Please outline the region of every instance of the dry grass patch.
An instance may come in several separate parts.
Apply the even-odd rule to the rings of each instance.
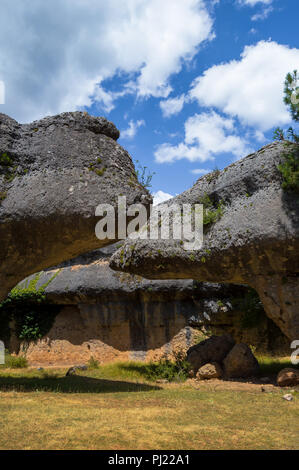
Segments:
[[[280,390],[275,393],[263,393],[259,391],[213,390],[196,390],[187,384],[172,384],[160,386],[143,381],[135,370],[120,379],[114,368],[83,372],[78,377],[64,377],[65,371],[57,370],[38,372],[33,370],[21,371],[0,370],[0,449],[107,449],[111,450],[132,449],[298,449],[299,395],[295,393],[293,402],[284,401],[281,396],[289,390]]]

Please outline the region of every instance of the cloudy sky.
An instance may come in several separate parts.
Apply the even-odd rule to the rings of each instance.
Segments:
[[[0,0],[0,80],[5,83],[5,104],[0,104],[0,111],[8,114],[21,122],[27,122],[64,111],[85,110],[94,115],[103,115],[114,122],[122,133],[119,141],[142,166],[146,165],[154,174],[152,191],[157,194],[157,200],[162,200],[165,194],[174,195],[190,187],[197,178],[217,167],[221,168],[270,142],[276,126],[287,127],[291,124],[289,114],[283,103],[283,83],[286,73],[299,67],[299,47],[298,30],[299,0],[54,0],[48,2],[41,0]]]

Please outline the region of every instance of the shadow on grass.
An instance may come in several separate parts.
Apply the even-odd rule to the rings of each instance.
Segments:
[[[16,377],[8,375],[0,376],[0,391],[20,391],[25,392],[44,391],[51,392],[74,393],[101,393],[124,392],[137,392],[159,390],[161,387],[123,381],[100,379],[82,376],[60,377]]]
[[[279,360],[275,360],[274,358],[269,360],[267,360],[259,359],[260,372],[259,376],[277,375],[282,369],[286,368],[299,369],[297,365],[292,364],[291,361],[287,360],[283,361]]]

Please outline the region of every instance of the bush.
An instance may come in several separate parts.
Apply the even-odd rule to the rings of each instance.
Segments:
[[[214,204],[210,198],[206,193],[201,199],[200,197],[199,204],[203,204],[203,226],[207,226],[214,223],[220,219],[222,217],[223,213],[223,201],[217,202],[219,203]]]
[[[88,364],[88,369],[91,370],[99,369],[100,365],[98,361],[91,356],[91,358],[89,360],[87,366]]]
[[[173,381],[177,382],[184,381],[188,378],[188,374],[191,368],[191,366],[187,361],[184,353],[180,352],[173,353],[176,360],[172,361],[166,358],[162,358],[157,362],[151,362],[145,365],[144,374],[147,380],[154,381],[158,379],[164,379],[169,381],[169,382]]]
[[[232,299],[231,302],[235,309],[239,309],[243,314],[240,319],[240,327],[247,329],[256,327],[261,321],[264,317],[265,314],[264,310],[263,305],[256,291],[249,287],[247,293],[243,297],[237,298]]]
[[[282,175],[283,179],[282,188],[288,191],[299,193],[299,145],[297,145],[295,149],[285,154],[283,162],[279,166],[278,164],[278,168]]]
[[[152,179],[155,174],[155,172],[151,172],[148,168],[147,166],[142,166],[138,160],[137,159],[135,163],[136,165],[135,175],[138,182],[144,189],[148,189],[151,188],[152,184]]]
[[[13,369],[26,368],[28,367],[28,363],[26,358],[23,356],[13,356],[6,352],[5,355],[5,364],[1,366],[3,367],[1,368],[11,368]]]
[[[16,334],[19,339],[28,341],[42,338],[51,328],[60,307],[56,305],[45,305],[45,289],[49,284],[57,275],[58,271],[44,284],[37,289],[37,284],[39,280],[41,273],[37,274],[34,278],[24,284],[22,283],[18,285],[10,292],[8,296],[0,305],[0,315],[1,339],[7,341],[10,335],[9,324],[11,320],[15,320],[15,328]]]

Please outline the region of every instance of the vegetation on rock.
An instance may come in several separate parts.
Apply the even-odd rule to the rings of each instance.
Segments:
[[[263,320],[265,312],[264,311],[263,305],[256,291],[249,287],[247,293],[241,297],[236,297],[231,300],[233,307],[240,310],[243,314],[240,318],[240,324],[242,328],[254,328]]]
[[[59,310],[59,306],[53,305],[44,305],[45,299],[45,289],[60,271],[57,271],[48,281],[38,288],[37,286],[41,273],[39,273],[25,285],[23,284],[18,285],[10,292],[8,296],[0,305],[0,323],[1,339],[6,340],[10,337],[10,322],[13,321],[15,326],[15,333],[19,339],[28,341],[42,338],[50,329]]]
[[[291,126],[285,134],[284,130],[278,127],[274,133],[274,139],[277,140],[285,141],[286,151],[282,163],[277,166],[282,175],[283,179],[282,188],[288,191],[299,193],[299,136]],[[294,121],[299,122],[299,96],[297,84],[298,76],[296,69],[292,74],[288,73],[285,80],[284,97],[284,102],[289,108],[289,110]]]

